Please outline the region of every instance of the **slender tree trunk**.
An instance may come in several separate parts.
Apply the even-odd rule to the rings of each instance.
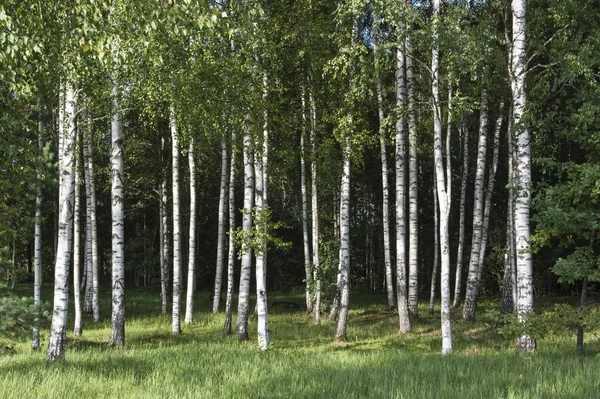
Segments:
[[[84,155],[86,166],[86,193],[89,198],[89,237],[90,243],[89,252],[90,250],[89,259],[92,264],[88,264],[87,276],[88,280],[87,285],[91,286],[91,293],[86,292],[86,297],[91,294],[91,309],[93,313],[93,318],[94,322],[100,322],[99,301],[99,280],[98,257],[97,228],[96,203],[96,196],[94,174],[93,147],[92,148],[91,131],[91,120],[88,128],[84,130],[83,134],[84,146]],[[86,298],[86,309],[88,301]]]
[[[41,229],[42,215],[41,208],[42,202],[41,175],[38,171],[37,176],[37,183],[38,185],[36,198],[34,252],[34,302],[37,306],[41,301],[42,271],[42,261],[41,254],[42,236]],[[41,154],[43,150],[43,124],[41,115],[42,109],[40,100],[38,103],[39,107],[38,136],[38,145],[39,153]],[[36,318],[33,330],[33,337],[32,346],[35,350],[39,349],[40,343],[38,320]]]
[[[163,315],[167,315],[168,297],[169,273],[170,265],[170,246],[168,222],[168,214],[167,209],[168,201],[167,178],[166,168],[163,172],[159,190],[159,209],[161,242],[160,246],[161,259],[160,263],[161,271],[161,306]],[[166,163],[165,149],[166,145],[165,144],[166,140],[164,136],[161,139],[161,157],[163,165]]]
[[[405,119],[402,113],[396,124],[395,149],[395,166],[396,176],[395,185],[396,207],[395,211],[396,217],[396,265],[397,287],[397,301],[400,332],[405,333],[411,331],[411,323],[409,317],[409,310],[407,298],[407,275],[406,254],[407,250],[406,245],[406,189],[405,185],[406,177],[406,136]],[[407,103],[405,81],[405,61],[404,44],[399,44],[396,50],[396,103],[399,108],[405,107]]]
[[[437,276],[439,264],[439,254],[440,250],[439,245],[439,222],[437,190],[437,181],[438,180],[434,179],[433,199],[434,209],[434,256],[431,280],[430,291],[429,314],[434,315],[434,309],[436,293],[436,288]]]
[[[479,270],[479,260],[481,245],[483,225],[484,186],[486,163],[488,119],[487,108],[487,98],[485,92],[482,92],[481,99],[481,105],[479,127],[479,133],[478,150],[474,194],[473,226],[471,252],[466,289],[465,301],[463,311],[463,318],[466,320],[474,319],[475,315],[476,300],[479,288],[478,280]]]
[[[344,138],[343,159],[343,170],[341,184],[341,191],[340,195],[341,199],[340,254],[340,296],[338,322],[335,336],[336,340],[346,341],[347,337],[347,326],[349,299],[349,289],[350,281],[349,277],[350,259],[350,155],[351,147],[350,138],[347,134]]]
[[[526,65],[526,43],[525,34],[526,12],[526,0],[512,0],[513,21],[512,60],[512,73],[511,86],[513,105],[513,118],[516,135],[516,150],[517,154],[516,163],[517,171],[516,180],[517,190],[515,210],[516,252],[517,260],[516,264],[517,278],[517,299],[516,308],[519,321],[524,322],[533,310],[533,284],[532,259],[529,240],[530,234],[530,224],[529,220],[530,208],[531,162],[529,133],[524,123],[523,117],[526,105],[525,71]],[[523,334],[519,339],[518,349],[529,351],[535,349],[535,342],[528,334]]]
[[[90,165],[90,148],[88,147],[90,131],[92,129],[91,118],[88,118],[88,124],[83,131],[83,166],[85,182],[86,208],[86,231],[85,254],[85,263],[83,280],[85,281],[84,312],[89,313],[93,313],[93,277],[92,254],[92,209],[91,186],[91,181],[89,165]]]
[[[111,188],[112,204],[111,208],[112,218],[112,312],[111,318],[112,326],[109,345],[120,346],[125,345],[125,286],[124,237],[124,202],[123,143],[122,118],[117,81],[113,79],[112,97],[113,101],[113,112],[111,124],[112,141],[111,156]]]
[[[77,131],[77,137],[75,150],[74,173],[74,182],[75,186],[74,191],[74,216],[73,239],[73,284],[74,306],[75,315],[73,336],[78,337],[82,335],[82,314],[80,281],[80,263],[81,255],[80,234],[81,204],[80,181],[80,168],[81,162],[78,149],[79,145],[79,134]]]
[[[439,50],[437,44],[432,51],[432,88],[433,104],[434,126],[434,153],[440,222],[439,230],[440,242],[441,264],[440,282],[441,290],[441,318],[442,340],[442,354],[445,355],[452,353],[452,342],[450,318],[450,274],[449,241],[448,221],[449,217],[449,200],[447,193],[446,179],[444,175],[444,168],[442,152],[442,129],[441,110],[439,102]],[[438,27],[440,12],[440,0],[434,0],[433,4],[434,16],[433,14],[434,26],[433,43],[438,43]]]
[[[221,177],[219,201],[218,212],[218,226],[217,249],[216,271],[213,298],[213,305],[212,309],[213,313],[217,313],[219,310],[221,295],[224,258],[225,227],[226,211],[227,179],[227,144],[224,134],[221,140]]]
[[[69,287],[68,281],[72,246],[73,230],[74,182],[74,159],[76,144],[76,129],[77,97],[75,88],[68,84],[64,98],[65,116],[59,125],[59,134],[62,138],[61,154],[59,164],[60,181],[58,242],[55,269],[53,312],[47,356],[48,361],[65,358],[66,331],[67,322]]]
[[[305,280],[305,299],[308,312],[313,312],[313,302],[311,296],[311,287],[313,283],[311,265],[312,261],[311,256],[309,240],[308,223],[308,203],[306,177],[305,152],[307,113],[306,107],[305,94],[302,90],[301,102],[302,104],[302,125],[300,141],[300,163],[302,207],[303,248],[304,252]]]
[[[242,248],[242,254],[237,318],[236,323],[236,336],[239,341],[248,340],[248,325],[249,303],[250,284],[252,261],[252,250],[250,246],[250,234],[253,222],[252,217],[252,211],[254,204],[254,155],[252,151],[252,142],[248,125],[245,130],[243,141],[244,175],[244,205],[242,226],[244,237],[244,242]]]
[[[501,101],[499,108],[499,114],[496,121],[494,133],[492,162],[489,167],[488,180],[488,186],[486,190],[483,220],[482,237],[480,249],[478,272],[478,285],[482,282],[482,276],[483,266],[487,244],[489,223],[491,208],[492,204],[491,203],[495,182],[495,178],[497,169],[500,143],[500,133],[503,119],[504,103]]]
[[[269,220],[265,220],[265,216],[268,211],[264,199],[264,190],[266,183],[264,176],[264,159],[262,154],[257,154],[254,159],[255,179],[255,206],[256,212],[255,223],[256,229],[259,233],[259,237],[258,249],[255,253],[256,261],[256,290],[257,300],[256,309],[258,317],[257,324],[257,334],[259,350],[264,351],[268,349],[269,342],[268,321],[267,295],[266,284],[266,261],[265,256],[267,248],[267,244],[264,238],[268,228],[267,224]],[[264,117],[264,131],[268,132],[267,118],[267,114],[265,110]],[[264,76],[263,81],[265,93],[266,91],[266,76]],[[263,148],[263,152],[265,145],[265,137],[263,137]]]
[[[383,129],[385,117],[383,107],[383,99],[381,85],[381,78],[378,76],[376,84],[378,108],[380,145],[382,182],[382,213],[383,235],[385,275],[385,282],[387,295],[388,309],[395,309],[395,302],[393,286],[393,277],[391,259],[390,226],[389,215],[389,192],[386,138],[384,127]],[[375,68],[379,72],[379,50],[375,47]]]
[[[172,140],[172,186],[173,208],[173,290],[172,313],[172,335],[179,335],[181,331],[180,322],[181,280],[182,267],[181,266],[181,233],[180,210],[179,173],[180,154],[179,149],[179,143],[177,129],[177,121],[174,106],[171,106],[170,114],[171,112],[170,124]]]
[[[502,295],[502,311],[505,313],[511,313],[515,311],[516,297],[516,255],[514,221],[514,207],[515,203],[514,182],[515,173],[514,164],[514,160],[515,156],[514,151],[512,123],[512,105],[509,111],[507,139],[508,159],[508,182],[507,221],[507,229],[504,284]]]
[[[234,237],[235,231],[235,175],[236,171],[235,166],[235,148],[237,140],[237,135],[235,129],[232,131],[231,146],[231,155],[229,177],[229,190],[228,201],[229,223],[228,263],[227,274],[227,282],[225,311],[224,332],[226,334],[230,334],[231,330],[233,303],[234,279],[235,245],[235,241]]]
[[[196,275],[195,271],[196,237],[197,212],[196,189],[196,168],[194,152],[194,141],[192,137],[190,141],[188,159],[190,174],[190,215],[189,238],[188,265],[187,293],[186,302],[185,324],[189,325],[193,323],[194,300]],[[221,256],[221,275],[222,273],[222,254]],[[220,298],[220,285],[218,295]],[[217,312],[219,302],[217,299]],[[227,156],[225,148],[225,157]],[[214,301],[213,303],[213,312],[214,310]]]
[[[453,302],[453,307],[457,308],[460,304],[462,285],[464,243],[465,239],[465,216],[467,184],[469,169],[468,171],[469,149],[469,135],[463,118],[460,131],[463,141],[463,160],[461,182],[460,213],[459,216],[459,234],[457,254],[454,301]]]
[[[316,105],[311,91],[309,91],[310,121],[310,135],[311,157],[311,205],[312,227],[312,261],[315,286],[314,320],[316,325],[320,324],[321,317],[322,278],[319,251],[319,239],[320,235],[319,230],[318,192],[316,137],[316,124],[317,120]]]
[[[415,105],[415,80],[413,67],[412,48],[411,38],[408,35],[405,40],[405,62],[407,83],[408,115],[408,151],[409,155],[408,170],[408,193],[409,209],[408,213],[409,235],[408,261],[409,277],[409,291],[408,295],[409,305],[409,310],[416,315],[418,314],[418,222],[418,175],[417,152],[417,135]]]

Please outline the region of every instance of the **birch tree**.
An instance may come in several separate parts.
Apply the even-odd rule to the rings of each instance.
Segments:
[[[162,173],[159,190],[160,246],[160,255],[161,301],[162,315],[167,315],[168,295],[170,248],[167,207],[168,203],[167,176],[166,168]],[[166,163],[165,150],[165,137],[161,135],[161,156],[162,164]]]
[[[397,304],[398,307],[399,325],[401,333],[408,333],[411,329],[411,323],[409,318],[409,314],[407,296],[407,278],[406,255],[407,251],[406,244],[406,189],[405,185],[406,177],[406,135],[405,118],[402,113],[396,123],[395,146],[395,170],[396,174],[395,187],[396,249]],[[406,98],[405,65],[405,52],[404,45],[401,41],[396,48],[396,105],[400,108],[404,108],[407,103]]]
[[[215,279],[212,310],[216,314],[219,310],[221,294],[224,258],[225,233],[227,190],[227,157],[227,146],[224,134],[221,140],[221,172],[220,189],[218,211],[218,220],[217,253]]]
[[[188,266],[187,291],[186,302],[185,325],[193,324],[194,297],[196,286],[195,262],[196,250],[196,226],[197,222],[196,179],[196,169],[194,145],[194,139],[191,137],[189,146],[188,157],[190,176],[190,212]],[[217,312],[218,310],[218,300],[217,302]],[[219,297],[220,295],[220,286],[219,288]]]
[[[304,254],[305,278],[305,298],[307,310],[312,313],[313,309],[313,302],[311,296],[311,287],[313,283],[311,265],[311,256],[309,240],[308,221],[308,202],[306,176],[306,158],[305,151],[307,114],[306,105],[305,94],[303,90],[301,97],[302,111],[302,125],[300,141],[300,163],[301,185],[302,209],[303,248]]]
[[[111,152],[111,193],[112,235],[112,313],[111,317],[112,327],[109,345],[120,346],[125,345],[125,287],[124,236],[124,182],[123,165],[124,161],[123,146],[122,114],[119,96],[119,89],[117,80],[113,76],[112,83],[112,98],[113,104],[111,126],[111,137],[112,141]]]
[[[252,141],[248,125],[246,125],[243,140],[244,178],[244,203],[242,223],[242,229],[244,241],[242,244],[242,254],[238,306],[238,311],[236,323],[236,336],[239,341],[248,340],[248,324],[249,302],[250,283],[252,262],[252,250],[250,240],[250,235],[253,223],[252,216],[252,211],[254,203],[254,155],[252,149]]]
[[[59,209],[59,224],[57,254],[56,259],[52,323],[47,354],[47,359],[52,361],[65,357],[66,334],[69,290],[69,284],[68,279],[69,275],[73,233],[74,181],[74,158],[76,143],[76,130],[77,96],[76,90],[72,83],[65,85],[66,89],[64,100],[64,119],[59,122],[59,134],[62,138],[61,154],[59,164],[60,184]]]
[[[442,152],[442,131],[441,110],[439,102],[439,54],[438,41],[439,35],[438,30],[440,15],[440,0],[433,0],[433,40],[434,46],[432,50],[432,86],[433,108],[434,132],[434,157],[440,220],[439,232],[440,240],[441,266],[440,280],[441,292],[441,317],[442,339],[442,354],[446,355],[452,353],[452,341],[450,319],[450,280],[449,237],[448,228],[449,210],[447,193],[446,188],[446,178],[444,174],[444,168]]]
[[[487,98],[485,92],[481,93],[481,106],[479,120],[479,133],[476,172],[474,190],[472,240],[464,306],[463,309],[463,319],[470,320],[475,317],[475,310],[478,287],[479,263],[483,225],[484,187],[486,164],[488,124]]]
[[[77,136],[76,141],[74,168],[74,185],[75,183],[74,194],[73,247],[73,284],[74,310],[75,314],[73,335],[77,337],[81,336],[82,332],[82,310],[80,285],[81,281],[80,276],[80,261],[81,255],[80,234],[81,204],[80,181],[80,176],[79,172],[81,161],[78,156],[79,152],[78,149],[80,141],[79,138],[79,132],[75,132]]]
[[[512,0],[512,25],[513,29],[512,40],[511,69],[511,87],[513,110],[513,124],[516,140],[516,167],[517,171],[515,184],[517,188],[515,210],[515,230],[516,252],[517,259],[516,266],[517,301],[516,308],[518,319],[523,323],[527,318],[528,314],[533,311],[533,284],[532,259],[529,240],[530,236],[529,214],[530,210],[531,161],[529,132],[524,124],[524,115],[526,104],[525,76],[526,72],[526,38],[525,34],[526,16],[526,0]],[[518,341],[518,347],[522,350],[534,350],[535,342],[529,335],[523,334]]]
[[[42,202],[41,173],[37,172],[37,182],[38,184],[36,196],[35,212],[34,243],[34,304],[38,305],[41,301],[42,269],[42,259],[41,255],[42,237],[41,225],[42,221]],[[38,147],[40,154],[43,152],[43,122],[41,116],[41,101],[37,104],[40,104],[40,114],[38,124]],[[32,348],[38,350],[40,345],[39,328],[36,324],[33,329],[33,333]]]
[[[236,171],[235,164],[235,148],[237,141],[237,137],[236,130],[233,128],[231,138],[231,158],[229,166],[229,190],[228,197],[229,227],[228,250],[227,284],[226,295],[224,329],[224,334],[230,334],[231,328],[233,305],[235,251],[235,175]]]
[[[429,314],[433,315],[436,295],[436,289],[437,277],[439,265],[439,254],[440,250],[439,235],[439,214],[437,192],[437,181],[434,177],[433,192],[434,222],[434,254],[430,289]]]
[[[469,171],[468,165],[469,161],[469,135],[463,119],[459,130],[462,141],[463,159],[460,190],[459,232],[457,255],[455,285],[453,307],[458,307],[461,299],[463,260],[465,233],[465,221],[467,182]]]
[[[180,153],[177,126],[177,120],[174,105],[170,106],[170,125],[172,145],[172,203],[173,209],[172,213],[173,221],[173,284],[172,317],[172,335],[179,335],[181,331],[180,322],[181,280],[181,275],[182,271],[181,264],[181,233],[180,210],[179,173]]]
[[[316,129],[317,117],[316,104],[311,90],[309,92],[310,122],[311,169],[311,205],[312,227],[312,255],[313,279],[315,286],[314,319],[316,325],[320,324],[321,316],[322,280],[321,273],[322,269],[320,264],[319,241],[320,236],[319,225],[318,192],[317,160],[316,135]]]

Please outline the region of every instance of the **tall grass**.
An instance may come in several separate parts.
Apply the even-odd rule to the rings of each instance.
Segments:
[[[45,359],[45,351],[33,352],[29,343],[18,344],[14,354],[0,356],[0,398],[338,398],[600,398],[600,383],[598,379],[600,343],[595,337],[587,342],[587,355],[582,358],[576,357],[573,337],[553,338],[540,341],[538,352],[528,355],[516,353],[511,344],[499,338],[492,327],[482,322],[461,322],[456,315],[453,325],[455,350],[453,355],[442,358],[438,315],[421,317],[412,333],[404,336],[397,333],[397,315],[384,310],[383,298],[355,295],[349,325],[349,342],[342,345],[333,343],[334,325],[326,322],[321,326],[314,326],[311,317],[301,310],[303,296],[270,296],[270,323],[272,346],[267,353],[258,352],[256,340],[240,343],[232,336],[222,336],[222,316],[209,313],[210,303],[208,294],[198,294],[196,325],[185,327],[182,336],[172,337],[170,330],[170,316],[160,316],[160,299],[156,292],[130,291],[127,298],[126,347],[113,349],[107,346],[110,335],[110,320],[95,324],[86,317],[82,338],[73,338],[70,333],[66,361],[49,363]],[[109,314],[109,293],[104,293],[104,316]],[[256,331],[256,319],[251,315],[249,331]],[[47,343],[47,332],[42,338]]]

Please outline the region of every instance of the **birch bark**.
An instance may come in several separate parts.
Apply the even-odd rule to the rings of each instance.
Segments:
[[[51,361],[65,357],[66,332],[67,322],[69,287],[68,281],[72,248],[73,228],[74,185],[74,153],[76,145],[76,130],[77,96],[75,88],[70,84],[66,86],[64,101],[65,114],[59,125],[59,137],[62,136],[61,154],[59,164],[60,181],[59,210],[59,220],[58,241],[56,259],[52,323],[47,354],[47,359]]]
[[[228,202],[229,222],[228,257],[226,300],[225,309],[224,333],[229,335],[231,331],[231,327],[233,304],[234,278],[235,246],[235,241],[234,237],[235,231],[235,175],[236,171],[235,164],[235,148],[237,141],[237,135],[235,129],[232,131],[231,146],[231,155],[229,175],[229,185]]]
[[[439,103],[439,67],[438,28],[440,13],[440,0],[433,0],[433,37],[434,47],[432,51],[432,89],[433,105],[434,127],[434,153],[440,221],[439,231],[440,241],[441,265],[440,281],[441,291],[441,318],[442,340],[442,354],[445,355],[452,353],[452,341],[450,319],[450,275],[449,242],[448,224],[449,214],[449,201],[447,194],[442,151],[442,132],[441,109]]]
[[[167,177],[166,169],[163,170],[159,190],[159,209],[161,242],[160,247],[160,254],[161,258],[160,262],[161,272],[161,304],[162,314],[167,315],[168,297],[169,273],[170,265],[170,246],[168,222],[168,214],[167,210],[168,202]],[[167,162],[165,154],[166,140],[164,136],[161,139],[161,158],[163,165]]]
[[[308,223],[308,202],[306,176],[306,157],[305,152],[306,132],[307,116],[306,103],[304,89],[301,96],[302,112],[302,125],[300,141],[300,161],[302,212],[303,245],[304,255],[305,279],[305,301],[308,312],[313,312],[313,302],[311,296],[311,287],[313,283],[311,265],[312,261],[311,256],[309,240]]]
[[[170,126],[172,141],[172,179],[173,215],[173,290],[172,313],[172,335],[179,335],[181,331],[180,320],[181,283],[181,275],[182,271],[181,264],[181,234],[180,211],[179,174],[179,166],[180,160],[179,143],[177,129],[177,120],[174,107],[175,106],[171,105],[170,112]]]
[[[523,323],[533,310],[533,284],[532,259],[529,240],[530,234],[530,194],[531,177],[530,136],[523,119],[526,105],[525,69],[526,65],[526,38],[525,34],[526,16],[526,0],[512,0],[512,13],[513,19],[511,93],[512,91],[513,118],[516,140],[516,166],[517,170],[516,181],[517,188],[515,210],[516,272],[517,295],[516,310],[518,318]],[[528,334],[524,334],[519,337],[518,345],[519,349],[529,351],[535,349],[535,342]]]
[[[243,140],[244,176],[244,205],[242,223],[242,227],[245,241],[242,247],[242,254],[240,280],[238,306],[238,311],[236,323],[236,336],[239,341],[248,340],[248,322],[250,285],[252,261],[252,251],[249,240],[253,222],[252,217],[252,211],[254,204],[254,155],[252,151],[252,141],[248,127],[246,125]]]
[[[112,249],[112,313],[111,317],[112,327],[109,345],[121,346],[125,345],[125,286],[124,239],[124,197],[123,148],[122,114],[119,97],[118,84],[113,78],[112,98],[113,102],[113,112],[111,124],[112,147],[111,152],[111,177]]]
[[[462,137],[463,143],[463,160],[461,182],[460,212],[459,217],[459,236],[457,254],[454,301],[453,302],[453,307],[458,307],[460,303],[462,286],[463,260],[465,233],[465,218],[466,196],[466,191],[468,175],[468,162],[469,142],[468,132],[463,118],[459,132]]]
[[[439,254],[440,250],[439,237],[439,214],[437,192],[437,181],[438,180],[434,179],[433,197],[434,215],[434,254],[431,280],[430,287],[430,291],[429,314],[434,315],[434,310],[436,294],[436,290],[437,276],[439,265]]]
[[[41,247],[42,243],[42,234],[41,230],[42,214],[41,208],[42,202],[41,175],[38,171],[37,177],[38,185],[36,197],[35,214],[34,263],[34,304],[38,305],[41,301],[42,269]],[[38,124],[38,147],[40,154],[43,152],[43,123],[41,117],[41,100],[39,103],[38,101],[40,114]],[[40,343],[39,330],[39,326],[34,326],[33,331],[32,349],[39,349]],[[36,318],[36,325],[38,320]]]
[[[188,266],[187,291],[186,302],[185,324],[189,325],[193,323],[194,300],[196,285],[196,275],[195,271],[196,267],[195,263],[196,247],[197,202],[196,199],[196,169],[194,149],[194,141],[191,137],[189,147],[188,160],[190,175],[190,212]],[[221,256],[221,275],[222,273],[222,254]],[[217,299],[217,312],[219,302]],[[220,295],[220,285],[219,287],[219,297]],[[214,310],[214,302],[213,304],[213,312]]]
[[[475,179],[473,207],[473,222],[471,252],[468,273],[466,288],[465,301],[463,311],[463,317],[466,321],[475,318],[475,311],[477,292],[479,288],[478,282],[479,268],[479,262],[483,225],[484,186],[486,163],[488,125],[487,100],[486,93],[482,91],[481,98],[481,105],[479,125],[479,134],[476,173]]]
[[[316,104],[311,90],[309,92],[310,120],[310,135],[311,157],[311,205],[312,227],[312,251],[313,279],[315,284],[314,320],[317,325],[321,322],[322,283],[319,247],[319,236],[320,238],[319,225],[318,194],[317,161],[316,134],[316,127],[317,119]]]
[[[80,275],[80,257],[81,259],[80,236],[81,202],[79,168],[80,170],[81,161],[78,156],[79,138],[79,133],[77,132],[74,167],[74,182],[75,186],[74,191],[74,204],[73,249],[73,285],[74,307],[75,314],[73,335],[78,338],[82,333],[82,308],[81,304]]]
[[[221,176],[219,200],[218,211],[218,226],[217,249],[217,254],[215,280],[212,309],[213,313],[217,313],[219,310],[221,295],[224,258],[225,232],[226,208],[227,182],[227,171],[228,167],[227,162],[227,145],[224,134],[221,140]]]

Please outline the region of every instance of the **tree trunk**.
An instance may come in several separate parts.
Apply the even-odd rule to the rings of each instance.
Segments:
[[[408,213],[409,235],[408,261],[409,277],[409,291],[408,295],[409,309],[413,314],[418,315],[418,175],[417,152],[417,133],[415,107],[415,80],[413,67],[412,48],[411,38],[408,35],[405,40],[405,62],[407,83],[408,115],[408,151],[409,155],[408,170],[408,193],[409,209]]]
[[[235,175],[236,171],[235,166],[235,150],[237,139],[237,135],[235,129],[232,131],[231,146],[231,155],[229,177],[229,190],[228,201],[229,223],[228,263],[227,280],[227,288],[225,309],[224,334],[230,334],[231,330],[231,326],[233,305],[234,277],[235,247],[235,241],[234,237],[235,231]]]
[[[483,219],[482,238],[480,247],[480,251],[478,271],[478,285],[481,283],[482,279],[483,266],[487,244],[489,223],[491,208],[492,204],[491,203],[493,193],[498,162],[500,139],[500,133],[503,119],[504,103],[501,101],[499,108],[499,113],[496,121],[494,133],[492,162],[489,167],[488,180],[488,186],[486,190]]]
[[[242,226],[244,237],[244,242],[242,248],[242,254],[237,318],[236,323],[236,336],[239,341],[248,340],[248,322],[250,285],[252,261],[252,250],[250,246],[250,235],[253,223],[252,216],[252,211],[254,204],[254,155],[252,151],[252,140],[247,126],[244,134],[243,141],[244,175],[244,204]]]
[[[217,249],[216,271],[213,298],[213,304],[212,309],[213,313],[217,313],[219,310],[221,295],[224,258],[225,226],[226,211],[227,179],[227,146],[225,136],[224,134],[221,140],[221,175],[220,190],[218,212],[218,226]]]
[[[112,141],[111,156],[111,183],[112,243],[112,313],[111,317],[112,327],[109,345],[120,346],[125,345],[125,286],[124,237],[124,204],[123,143],[122,118],[117,81],[113,79],[112,97],[113,103],[113,112],[111,124]]]
[[[74,180],[74,166],[76,142],[76,129],[77,97],[75,88],[69,84],[64,98],[65,116],[59,125],[59,136],[62,136],[62,142],[59,166],[60,182],[58,243],[55,270],[53,312],[47,357],[51,361],[65,357],[66,332],[67,322],[69,285],[68,281],[72,246],[73,230]]]
[[[168,214],[167,209],[168,201],[167,178],[167,171],[163,170],[159,191],[159,206],[160,228],[160,254],[161,258],[160,262],[161,274],[161,307],[163,316],[167,314],[170,259],[170,246],[168,222]],[[161,139],[161,158],[163,165],[167,162],[165,154],[166,140],[164,136]]]
[[[258,318],[257,323],[257,334],[259,350],[264,351],[268,349],[269,342],[268,321],[267,293],[266,286],[266,261],[265,257],[267,249],[267,244],[265,237],[268,231],[268,219],[265,219],[268,211],[264,199],[264,190],[266,183],[264,176],[264,161],[263,154],[257,154],[254,159],[255,185],[255,208],[256,212],[255,221],[255,228],[258,233],[257,251],[255,251],[256,263],[256,309]],[[264,136],[267,136],[268,127],[267,120],[267,113],[265,110],[264,115]],[[262,152],[267,144],[263,141],[267,138],[263,136],[262,145]],[[266,91],[266,75],[264,75],[263,82],[265,93]]]
[[[90,174],[90,149],[88,145],[91,141],[89,137],[92,127],[91,122],[91,118],[88,118],[88,124],[83,131],[83,166],[85,182],[86,206],[86,231],[85,254],[85,261],[84,274],[83,278],[85,282],[84,308],[84,312],[89,313],[93,313],[93,289],[92,236],[92,199],[91,190],[92,184]]]
[[[315,283],[314,324],[320,324],[321,316],[321,309],[322,283],[321,268],[319,254],[319,239],[320,235],[319,230],[318,192],[316,139],[316,123],[317,119],[316,110],[316,105],[311,91],[309,91],[310,119],[310,134],[311,156],[311,205],[312,227],[312,263],[314,270],[314,274],[313,279]]]
[[[381,162],[382,184],[382,213],[383,235],[385,275],[385,281],[387,296],[388,309],[395,309],[395,302],[393,286],[393,279],[391,259],[390,227],[389,214],[389,191],[386,140],[386,135],[383,127],[385,117],[383,107],[383,99],[381,85],[381,78],[378,76],[376,84],[378,106],[379,130]],[[379,51],[376,46],[374,53],[375,55],[375,65],[376,71],[379,71]]]
[[[302,219],[303,241],[305,276],[305,301],[308,312],[313,312],[313,302],[311,296],[311,287],[313,283],[311,267],[312,262],[311,258],[308,227],[308,203],[306,177],[305,153],[306,131],[306,125],[307,121],[306,114],[305,93],[302,91],[301,101],[302,105],[302,124],[300,142],[300,163],[302,207]]]
[[[172,335],[179,335],[181,331],[180,322],[181,280],[182,267],[181,266],[181,235],[180,208],[179,177],[179,166],[180,160],[179,143],[177,129],[177,120],[174,107],[175,106],[171,105],[170,114],[171,114],[170,125],[172,140],[172,186],[173,208],[173,276],[172,326]]]
[[[42,260],[41,255],[42,235],[41,231],[42,215],[41,209],[42,201],[41,174],[38,171],[37,178],[38,189],[37,189],[35,211],[35,227],[34,250],[34,304],[38,305],[41,301],[42,271]],[[41,116],[42,109],[41,106],[41,101],[38,102],[39,107],[38,136],[38,145],[39,153],[42,154],[43,150],[43,124]],[[38,320],[36,318],[33,330],[33,338],[32,345],[33,349],[39,349],[40,343]]]
[[[74,173],[74,182],[75,186],[74,191],[74,211],[73,244],[73,284],[74,306],[75,315],[73,336],[78,337],[82,335],[82,314],[80,281],[80,261],[81,257],[80,234],[81,205],[80,180],[80,169],[81,161],[78,156],[79,137],[77,137],[75,150]]]
[[[442,131],[441,110],[439,102],[439,49],[435,46],[432,52],[432,89],[433,105],[434,127],[434,153],[440,221],[439,231],[440,241],[441,265],[440,281],[441,291],[441,318],[442,340],[442,354],[445,355],[452,353],[452,343],[450,317],[450,270],[449,247],[448,218],[449,220],[449,200],[447,194],[442,151]],[[434,27],[433,42],[438,43],[438,23],[440,11],[440,0],[433,0],[434,20]]]
[[[395,212],[396,216],[396,265],[397,287],[397,301],[400,332],[405,333],[411,331],[411,323],[409,317],[409,311],[407,297],[408,293],[407,288],[406,274],[407,270],[406,259],[406,191],[405,183],[406,179],[406,138],[405,119],[402,113],[396,124],[395,147],[395,164],[396,178],[395,185],[396,207]],[[405,107],[407,103],[405,81],[405,57],[403,44],[399,44],[396,50],[396,103],[399,108]]]
[[[91,120],[88,128],[84,130],[83,135],[84,143],[84,156],[86,164],[86,179],[89,179],[86,183],[86,194],[89,198],[89,237],[90,243],[89,252],[90,250],[89,259],[92,263],[88,265],[87,275],[88,273],[88,281],[86,285],[91,286],[91,293],[86,293],[86,297],[91,294],[91,310],[93,313],[93,318],[94,322],[100,322],[99,301],[99,280],[98,257],[97,227],[96,204],[96,195],[94,175],[93,146],[92,148],[91,131]],[[86,309],[88,301],[86,298]]]
[[[341,191],[340,195],[341,199],[340,226],[340,281],[339,285],[340,293],[338,321],[335,338],[342,341],[347,340],[347,326],[349,299],[349,290],[350,280],[349,276],[350,260],[350,157],[351,145],[350,138],[347,133],[344,138],[343,157],[343,170],[341,182]],[[352,126],[352,121],[350,117],[351,124]]]
[[[509,112],[507,137],[508,161],[508,181],[507,222],[506,249],[504,283],[501,305],[503,313],[512,313],[515,311],[516,297],[516,259],[514,233],[514,207],[515,203],[514,182],[515,173],[514,164],[514,158],[515,158],[513,141],[512,120],[512,105]]]
[[[479,288],[478,280],[479,270],[479,259],[481,246],[483,223],[484,191],[484,186],[486,163],[488,120],[486,92],[482,92],[481,97],[481,105],[479,127],[478,151],[474,191],[474,200],[472,241],[466,289],[465,301],[463,311],[463,318],[466,320],[472,320],[475,316],[475,312],[476,300]]]
[[[439,222],[437,190],[437,181],[434,177],[433,201],[434,211],[434,256],[431,280],[430,291],[429,314],[433,315],[434,311],[437,276],[439,263]]]
[[[453,307],[457,308],[460,304],[462,285],[464,243],[465,239],[465,216],[467,183],[469,170],[468,169],[469,152],[468,148],[469,136],[467,128],[464,119],[463,120],[459,131],[463,140],[463,161],[461,181],[460,213],[459,216],[459,237],[457,255],[455,285],[455,292],[453,304]]]
[[[532,259],[529,240],[530,234],[529,216],[530,212],[531,159],[529,133],[525,127],[523,117],[526,105],[525,79],[526,55],[525,25],[526,21],[526,0],[512,0],[513,25],[511,90],[513,105],[513,119],[516,136],[516,148],[517,156],[516,160],[517,174],[516,178],[517,194],[515,209],[516,254],[517,258],[516,270],[517,274],[516,282],[518,291],[516,309],[519,320],[523,323],[533,310],[533,284]],[[523,334],[519,339],[519,349],[528,351],[535,350],[535,342],[528,334]]]
[[[193,319],[196,273],[195,275],[196,236],[197,212],[196,189],[196,168],[194,150],[194,141],[192,137],[190,140],[188,159],[190,174],[190,212],[188,266],[187,291],[186,302],[185,324],[189,325],[193,323]],[[220,298],[220,280],[219,285],[218,295]],[[222,254],[221,256],[221,275],[222,273]],[[217,299],[217,312],[219,302]],[[213,312],[215,310],[213,301]],[[226,148],[225,150],[225,158],[226,156]],[[218,276],[219,280],[222,278]],[[222,247],[220,251],[222,252]]]

